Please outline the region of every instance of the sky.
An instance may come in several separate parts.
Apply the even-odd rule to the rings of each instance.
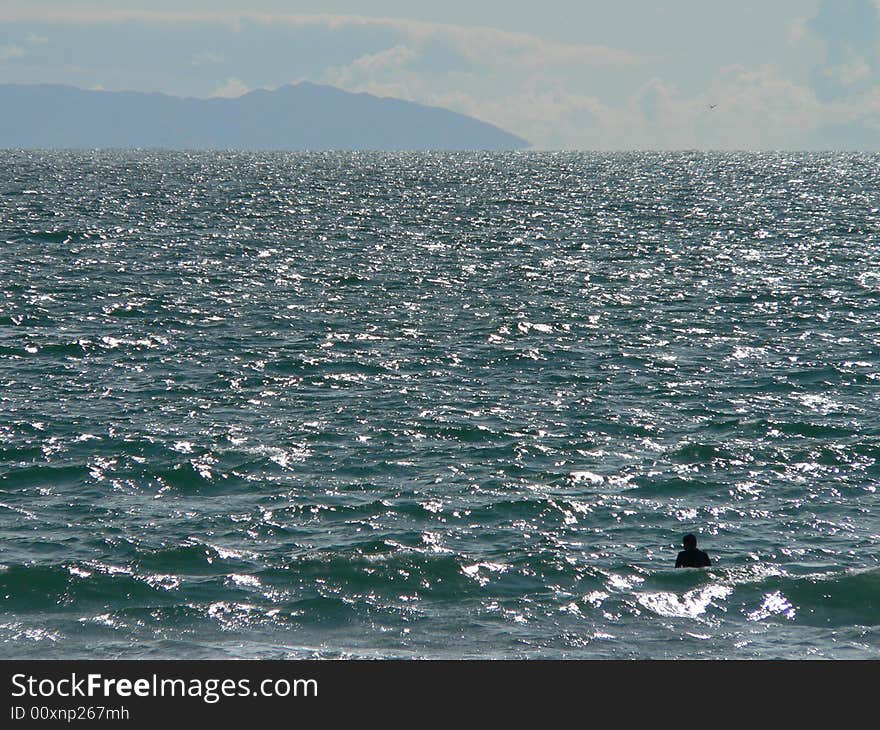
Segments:
[[[536,149],[880,149],[880,0],[443,0],[431,3],[399,0],[0,0],[0,83],[60,83],[87,89],[148,91],[195,97],[232,96],[304,80],[452,109],[488,121],[529,140]]]

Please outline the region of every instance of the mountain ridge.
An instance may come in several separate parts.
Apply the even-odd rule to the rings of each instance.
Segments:
[[[179,97],[157,92],[87,90],[61,84],[0,84],[0,148],[139,148],[279,150],[487,150],[520,149],[530,146],[526,140],[487,122],[443,108],[363,92],[353,93],[332,86],[302,82],[271,90],[257,89],[237,97]]]

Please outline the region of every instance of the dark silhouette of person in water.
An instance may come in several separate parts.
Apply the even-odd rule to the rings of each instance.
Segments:
[[[689,534],[683,537],[683,544],[684,550],[679,552],[675,566],[676,568],[687,567],[692,567],[696,568],[703,567],[710,567],[711,561],[707,553],[701,550],[697,549],[697,539],[693,534]]]

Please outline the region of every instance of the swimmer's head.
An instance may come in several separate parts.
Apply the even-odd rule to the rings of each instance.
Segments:
[[[689,534],[685,535],[682,542],[685,549],[695,549],[697,545],[697,540],[694,534]]]

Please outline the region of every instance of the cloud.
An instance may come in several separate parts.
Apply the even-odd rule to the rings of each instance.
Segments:
[[[25,54],[25,50],[21,46],[15,45],[5,45],[0,47],[0,62],[11,60],[23,57]]]
[[[587,88],[597,79],[603,79],[609,69],[638,67],[643,60],[631,53],[602,46],[550,42],[535,36],[492,29],[393,21],[398,40],[378,51],[364,54],[347,63],[330,66],[321,73],[319,80],[352,91],[395,97],[430,105],[448,108],[473,116],[519,134],[539,147],[575,147],[585,139],[585,131],[595,124],[601,103]]]
[[[373,54],[367,54],[358,58],[350,65],[340,71],[347,71],[354,76],[375,74],[405,67],[417,58],[417,53],[407,46],[401,45],[397,45]]]
[[[811,89],[782,77],[769,65],[754,70],[737,64],[720,70],[710,87],[708,96],[717,107],[709,114],[701,114],[696,123],[697,138],[710,146],[726,149],[737,146],[753,149],[795,149],[804,147],[806,134],[822,115],[821,104]]]
[[[804,22],[799,32],[802,41],[811,38],[821,43],[825,57],[814,67],[811,80],[814,89],[820,98],[829,101],[863,93],[880,82],[880,10],[874,0],[821,0],[815,16]]]
[[[396,47],[363,57],[344,67],[329,69],[323,81],[358,91],[401,98],[454,109],[498,125],[527,138],[538,149],[788,149],[805,147],[823,124],[842,124],[857,117],[857,106],[823,105],[811,88],[785,78],[770,65],[756,69],[735,65],[719,69],[705,90],[688,96],[662,77],[652,77],[636,88],[622,104],[611,104],[588,90],[589,81],[579,87],[567,79],[538,73],[509,77],[487,74],[479,64],[440,74],[416,69],[420,54],[410,47]]]
[[[876,4],[871,0],[821,0],[816,14],[807,24],[810,31],[827,41],[831,47],[832,54],[851,49],[873,49],[880,34],[880,13]]]
[[[799,125],[806,135],[806,146],[833,149],[880,149],[880,0],[821,0],[814,15],[797,21],[790,36],[790,44],[799,51],[806,63],[807,73],[804,77],[805,90],[812,95],[811,103],[804,107],[800,119],[791,120],[793,125]]]
[[[348,15],[277,13],[252,11],[239,12],[219,11],[207,12],[107,9],[103,10],[35,9],[27,6],[13,6],[0,11],[0,22],[40,22],[84,25],[117,24],[126,22],[176,24],[222,24],[240,31],[249,24],[267,26],[295,28],[321,27],[330,29],[357,28],[382,28],[394,30],[421,46],[433,39],[446,39],[461,54],[476,61],[527,67],[579,63],[594,65],[615,65],[636,63],[640,58],[631,52],[599,45],[551,42],[534,35],[483,27],[475,27],[401,19]]]
[[[635,97],[635,101],[643,117],[649,122],[657,122],[667,116],[672,105],[672,101],[676,93],[675,89],[669,86],[660,79],[654,78],[638,91]]]
[[[234,77],[229,77],[223,84],[215,89],[211,94],[212,97],[237,98],[252,90],[239,79]]]

